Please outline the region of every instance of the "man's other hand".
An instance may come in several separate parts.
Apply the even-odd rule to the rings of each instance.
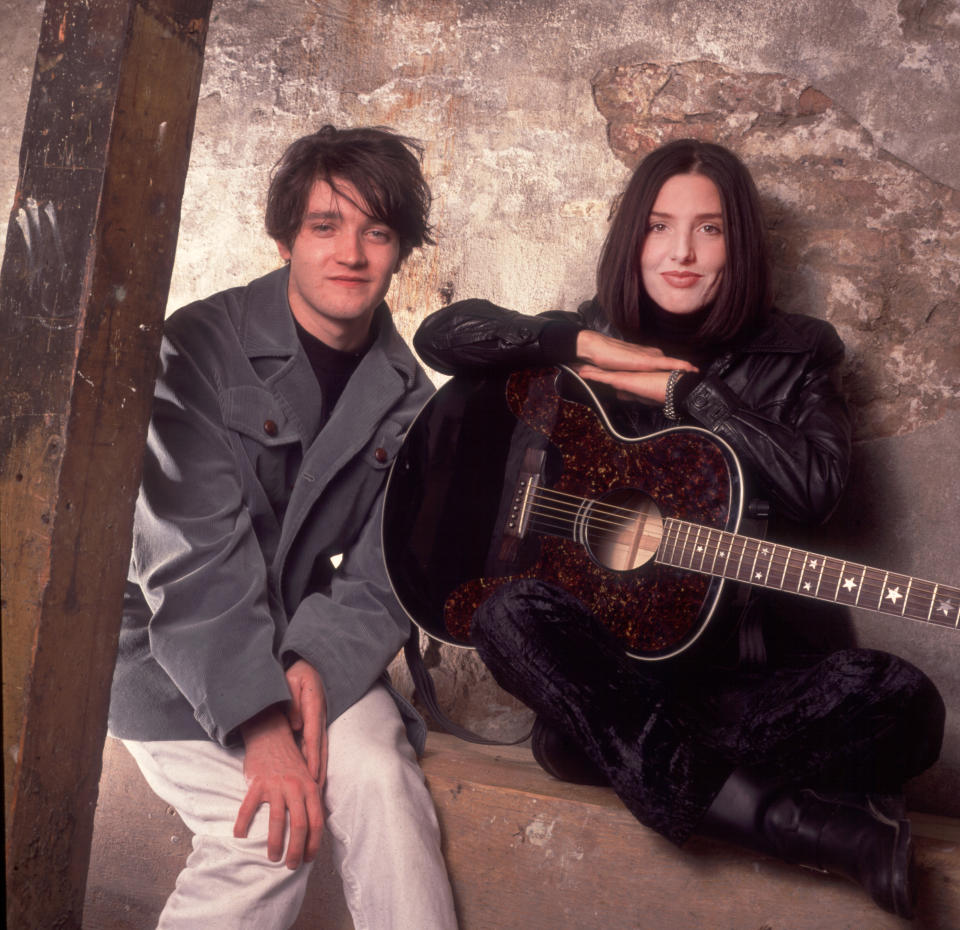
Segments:
[[[317,749],[317,774],[311,771],[309,763],[297,744],[290,721],[282,706],[276,705],[265,710],[240,727],[245,745],[244,772],[249,787],[238,813],[234,828],[234,837],[245,837],[256,812],[263,802],[269,805],[267,852],[270,861],[279,862],[283,854],[284,836],[289,814],[289,834],[285,864],[290,869],[297,869],[302,862],[312,862],[318,851],[324,823],[320,769],[325,774],[326,725],[323,720],[323,750]],[[302,697],[299,704],[301,714],[305,710]]]

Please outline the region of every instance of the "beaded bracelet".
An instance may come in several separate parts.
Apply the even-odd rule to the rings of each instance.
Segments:
[[[664,414],[668,419],[675,420],[681,419],[681,415],[677,411],[675,403],[675,390],[678,382],[684,372],[680,370],[672,370],[668,378],[665,393],[665,400],[663,410]]]

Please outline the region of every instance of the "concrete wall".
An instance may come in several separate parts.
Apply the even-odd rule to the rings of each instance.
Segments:
[[[439,245],[412,259],[390,295],[400,330],[409,337],[425,314],[453,297],[480,296],[529,312],[574,305],[592,292],[595,257],[605,232],[611,202],[644,149],[667,137],[694,134],[722,140],[742,153],[756,173],[770,215],[784,306],[832,319],[851,349],[844,377],[860,423],[856,475],[847,504],[824,538],[857,559],[941,581],[960,583],[960,486],[955,474],[960,448],[960,194],[960,4],[955,0],[669,0],[545,3],[537,0],[225,0],[215,1],[170,306],[255,277],[278,263],[275,249],[262,233],[263,194],[269,169],[288,141],[322,124],[386,124],[424,140]],[[951,708],[943,765],[916,793],[921,804],[960,812],[960,693],[957,634],[857,613],[852,622],[861,642],[904,653],[935,678]],[[0,104],[0,195],[10,204],[40,14],[36,0],[0,0],[0,76],[8,90]],[[443,695],[463,721],[500,732],[517,731],[524,717],[469,658],[452,659],[431,649]]]

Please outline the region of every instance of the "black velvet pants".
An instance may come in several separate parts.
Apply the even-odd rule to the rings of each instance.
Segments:
[[[846,649],[802,666],[732,670],[685,663],[666,673],[626,656],[620,646],[574,597],[540,581],[524,580],[503,586],[477,611],[471,639],[497,682],[581,747],[603,771],[617,793],[637,819],[678,844],[688,838],[733,769],[742,765],[787,778],[801,786],[842,790],[897,792],[908,778],[924,770],[939,757],[945,710],[938,691],[922,672],[896,656],[865,649]]]

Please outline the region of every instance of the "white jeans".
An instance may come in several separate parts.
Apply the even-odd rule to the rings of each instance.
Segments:
[[[324,797],[328,813],[326,823],[347,902],[356,930],[456,930],[456,920],[433,803],[396,706],[386,689],[378,685],[330,725],[328,766]],[[194,836],[192,851],[161,916],[157,930],[286,930],[300,911],[310,870],[308,863],[293,871],[266,858],[268,808],[261,805],[246,839],[233,838],[233,824],[246,790],[242,749],[226,750],[214,742],[194,741],[124,741],[153,790],[177,811]]]

